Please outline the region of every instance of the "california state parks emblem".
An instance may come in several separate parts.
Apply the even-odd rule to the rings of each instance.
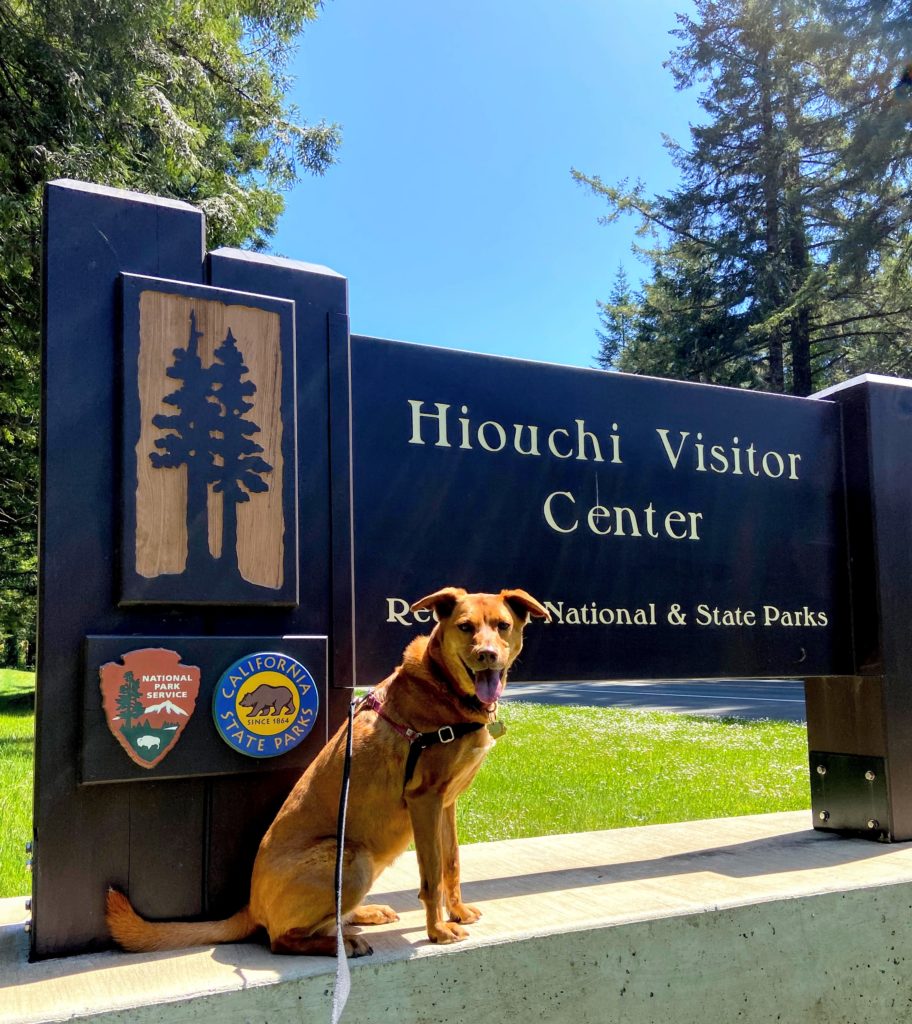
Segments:
[[[273,757],[286,753],[299,745],[310,732],[318,716],[319,700],[316,684],[307,668],[295,659],[280,653],[264,652],[249,655],[233,663],[220,677],[213,696],[213,716],[218,732],[228,745],[244,755],[259,758]]]
[[[194,711],[200,686],[200,668],[182,664],[181,655],[174,651],[160,648],[146,648],[128,652],[118,661],[106,663],[100,669],[102,702],[109,729],[131,759],[143,768],[154,768],[174,748]]]

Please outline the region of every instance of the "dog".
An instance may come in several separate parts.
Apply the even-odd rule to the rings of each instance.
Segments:
[[[511,666],[521,650],[523,630],[532,617],[550,620],[549,612],[523,589],[504,590],[497,594],[468,594],[464,589],[447,587],[415,602],[412,611],[432,609],[438,621],[430,635],[414,639],[405,650],[402,664],[355,708],[350,791],[344,847],[342,903],[344,948],[350,958],[371,954],[371,947],[355,926],[389,923],[399,918],[390,906],[361,903],[379,875],[414,841],[420,876],[419,898],[425,907],[428,939],[434,943],[452,943],[468,937],[464,925],[476,921],[482,912],[462,901],[455,810],[458,796],[468,788],[500,730],[495,714]],[[112,888],[107,894],[107,919],[112,937],[126,951],[151,951],[241,941],[264,929],[274,954],[334,955],[336,951],[335,875],[337,815],[347,737],[345,722],[302,775],[261,842],[253,867],[249,904],[227,920],[211,922],[148,922],[136,914],[126,896]]]

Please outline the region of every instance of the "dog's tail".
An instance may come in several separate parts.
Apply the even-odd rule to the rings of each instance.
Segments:
[[[199,922],[149,922],[140,917],[135,911],[126,896],[117,890],[108,889],[106,904],[106,918],[112,937],[125,950],[131,952],[157,951],[240,941],[255,933],[257,926],[247,906],[229,918],[221,921]]]

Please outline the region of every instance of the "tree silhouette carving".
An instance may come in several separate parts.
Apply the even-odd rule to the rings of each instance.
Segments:
[[[251,500],[248,494],[266,492],[270,486],[261,478],[274,468],[259,455],[264,449],[250,437],[261,430],[259,425],[245,417],[254,404],[246,400],[256,393],[256,384],[243,378],[249,372],[230,327],[222,344],[215,351],[212,366],[204,367],[198,351],[202,333],[197,330],[195,311],[191,311],[187,347],[173,350],[174,361],[166,370],[167,376],[181,382],[179,388],[163,398],[163,402],[178,409],[174,415],[156,414],[151,423],[168,433],[154,442],[159,450],[148,455],[155,468],[188,467],[187,513],[189,545],[187,569],[191,571],[211,562],[208,541],[208,487],[223,495],[223,520],[221,562],[237,571],[236,553],[237,533],[237,504]]]
[[[229,327],[225,340],[214,352],[215,361],[210,368],[215,397],[221,408],[213,449],[216,456],[213,472],[214,491],[223,495],[222,559],[235,556],[237,536],[237,505],[250,500],[249,494],[266,492],[270,486],[261,478],[274,468],[260,456],[263,447],[251,439],[251,435],[260,432],[260,426],[245,417],[254,405],[246,400],[257,391],[253,381],[241,379],[249,372]]]
[[[178,389],[163,398],[163,402],[178,409],[175,415],[157,414],[151,419],[155,426],[169,432],[154,442],[159,451],[149,454],[155,468],[175,468],[183,465],[187,467],[187,515],[189,543],[187,568],[194,568],[209,557],[206,532],[202,527],[208,516],[208,485],[212,480],[214,461],[212,450],[212,434],[218,419],[218,407],[211,398],[212,390],[210,372],[203,367],[197,346],[202,333],[197,330],[195,311],[191,311],[189,336],[186,348],[173,349],[174,362],[166,369],[167,376],[180,382]]]

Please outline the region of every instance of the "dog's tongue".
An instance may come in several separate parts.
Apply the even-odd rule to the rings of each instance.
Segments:
[[[476,695],[483,705],[494,705],[501,695],[503,688],[502,671],[498,669],[484,669],[475,673],[475,685]]]

